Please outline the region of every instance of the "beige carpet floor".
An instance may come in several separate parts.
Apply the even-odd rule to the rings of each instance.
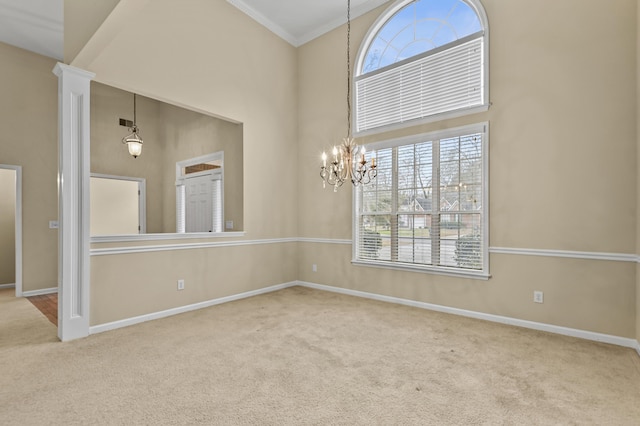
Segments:
[[[55,327],[25,299],[12,298],[13,290],[0,291],[0,425],[137,425],[141,424],[284,425],[476,425],[545,425],[640,425],[640,357],[631,349],[358,298],[295,287],[289,289],[92,336],[68,343],[57,342]]]

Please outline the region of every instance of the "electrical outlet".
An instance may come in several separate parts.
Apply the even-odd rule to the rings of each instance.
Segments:
[[[543,303],[544,299],[543,292],[541,291],[534,291],[534,296],[533,301],[536,303]]]
[[[185,283],[183,279],[181,279],[177,281],[177,289],[180,290],[184,290],[185,286]]]
[[[317,272],[317,266],[318,265],[314,264],[312,266],[312,272]]]

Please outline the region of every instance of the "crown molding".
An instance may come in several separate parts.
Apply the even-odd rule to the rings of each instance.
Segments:
[[[51,12],[58,9],[53,4],[45,11],[39,10],[36,5],[32,5],[28,2],[9,2],[0,0],[0,28],[0,40],[23,49],[60,60],[63,58],[64,42],[63,6],[60,4],[60,17],[51,17]]]
[[[241,0],[228,0],[226,1],[235,7],[256,21],[295,47],[299,46],[297,38],[265,16],[251,7]]]

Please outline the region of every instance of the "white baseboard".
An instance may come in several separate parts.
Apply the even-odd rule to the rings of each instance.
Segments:
[[[466,310],[388,296],[336,287],[329,286],[306,282],[298,282],[298,285],[305,287],[348,295],[404,305],[414,307],[451,314],[494,322],[564,335],[636,349],[640,356],[640,344],[637,340],[610,335],[581,330],[501,316]]]
[[[635,349],[640,357],[640,344],[637,340],[547,324],[449,307],[433,304],[354,290],[300,281],[294,281],[238,294],[148,314],[89,327],[89,334],[95,334],[170,316],[229,302],[272,292],[295,286],[299,286],[386,302],[451,314],[526,328],[611,344]],[[46,290],[39,290],[35,292],[41,292]]]
[[[51,288],[43,289],[28,291],[23,291],[22,293],[23,297],[27,297],[43,295],[57,293],[58,291],[58,287],[53,287]]]
[[[0,289],[15,288],[15,283],[11,283],[9,284],[0,284]]]
[[[238,294],[175,308],[153,313],[93,326],[89,327],[89,334],[95,334],[149,321],[179,314],[220,304],[242,299],[280,290],[290,287],[298,285],[297,281],[288,283],[281,284]]]

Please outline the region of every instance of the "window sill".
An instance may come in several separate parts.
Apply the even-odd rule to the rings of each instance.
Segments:
[[[383,261],[369,261],[353,259],[351,263],[357,266],[372,267],[386,269],[415,272],[455,277],[466,278],[481,280],[488,280],[492,276],[484,271],[480,271],[464,270],[430,266],[423,266],[400,263],[387,262]]]

